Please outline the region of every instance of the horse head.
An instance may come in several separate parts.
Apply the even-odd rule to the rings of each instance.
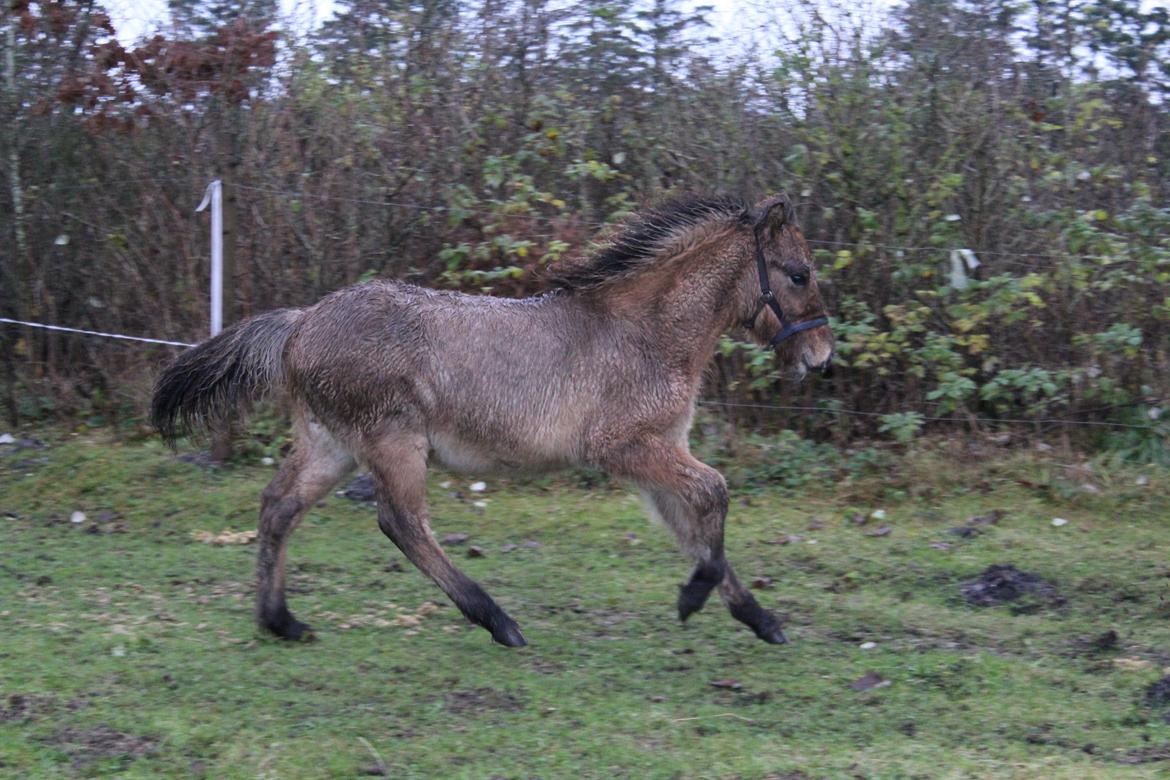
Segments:
[[[742,323],[758,342],[772,347],[783,362],[793,367],[802,377],[809,369],[823,371],[829,367],[834,351],[834,337],[829,327],[825,308],[817,283],[816,273],[808,246],[795,220],[794,207],[785,195],[776,195],[763,200],[751,209],[750,219],[753,236],[754,258],[744,264],[744,271],[738,291],[742,309],[746,314]]]

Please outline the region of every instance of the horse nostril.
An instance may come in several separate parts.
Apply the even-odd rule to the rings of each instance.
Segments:
[[[802,357],[802,362],[807,370],[816,371],[826,377],[832,377],[832,353],[827,358],[820,362],[815,363],[809,360],[807,355]]]

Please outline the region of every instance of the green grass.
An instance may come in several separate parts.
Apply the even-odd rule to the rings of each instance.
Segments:
[[[290,545],[290,604],[317,632],[318,642],[290,645],[257,635],[250,620],[254,545],[213,546],[194,540],[193,532],[254,528],[259,492],[274,468],[257,464],[210,471],[178,461],[158,444],[57,436],[46,451],[0,452],[0,553],[0,777],[358,777],[378,769],[395,778],[1155,778],[1170,774],[1170,705],[1147,706],[1144,693],[1170,663],[1167,473],[1097,470],[1089,475],[1032,457],[954,458],[936,453],[886,461],[876,476],[804,485],[800,490],[735,488],[728,530],[728,551],[742,578],[773,577],[774,586],[756,591],[764,604],[789,615],[787,647],[763,645],[714,601],[682,627],[673,616],[676,588],[689,572],[664,530],[647,522],[637,501],[621,488],[576,488],[569,479],[517,485],[490,480],[485,511],[473,507],[465,478],[434,474],[430,494],[436,533],[468,532],[468,543],[448,550],[521,625],[531,645],[519,651],[500,648],[459,614],[378,532],[371,508],[333,497],[310,513]],[[1066,600],[975,609],[961,600],[959,585],[1004,561],[1054,582]],[[997,507],[1007,516],[978,536],[963,540],[946,530]],[[870,536],[846,516],[882,507],[890,535]],[[890,684],[861,692],[850,685],[870,671]],[[1113,629],[1117,647],[1100,649],[1092,641]],[[442,607],[408,626],[427,601]],[[786,545],[766,543],[789,534],[802,538]],[[739,690],[713,687],[718,680],[736,680]],[[482,547],[485,557],[468,558],[467,545]],[[69,522],[75,509],[87,513],[86,523]]]

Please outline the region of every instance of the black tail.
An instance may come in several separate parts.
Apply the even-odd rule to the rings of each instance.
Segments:
[[[256,402],[283,383],[283,347],[302,314],[302,310],[282,309],[266,313],[229,328],[220,334],[183,353],[164,370],[155,385],[151,409],[151,420],[166,442],[172,446],[179,437],[200,431],[208,431],[230,418],[246,414]]]

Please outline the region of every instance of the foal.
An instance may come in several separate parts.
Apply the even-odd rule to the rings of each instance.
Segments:
[[[681,620],[701,608],[716,587],[732,615],[769,643],[786,642],[779,621],[741,584],[723,554],[728,495],[722,475],[689,454],[687,436],[702,375],[723,333],[740,323],[799,373],[828,366],[834,349],[809,252],[787,200],[780,195],[751,206],[727,197],[675,199],[634,218],[597,252],[553,271],[554,292],[522,301],[435,291],[392,281],[369,282],[335,292],[309,308],[276,310],[247,320],[179,356],[159,377],[152,402],[152,419],[166,441],[244,413],[265,394],[281,389],[290,401],[296,438],[292,450],[262,496],[259,531],[256,617],[261,627],[285,639],[302,639],[309,627],[292,616],[285,601],[285,557],[288,538],[307,510],[359,463],[370,470],[376,486],[379,528],[471,619],[507,647],[526,644],[518,626],[479,585],[456,568],[432,536],[425,501],[425,475],[429,458],[454,471],[528,473],[577,465],[595,466],[638,486],[652,511],[672,530],[695,565],[677,600]]]

